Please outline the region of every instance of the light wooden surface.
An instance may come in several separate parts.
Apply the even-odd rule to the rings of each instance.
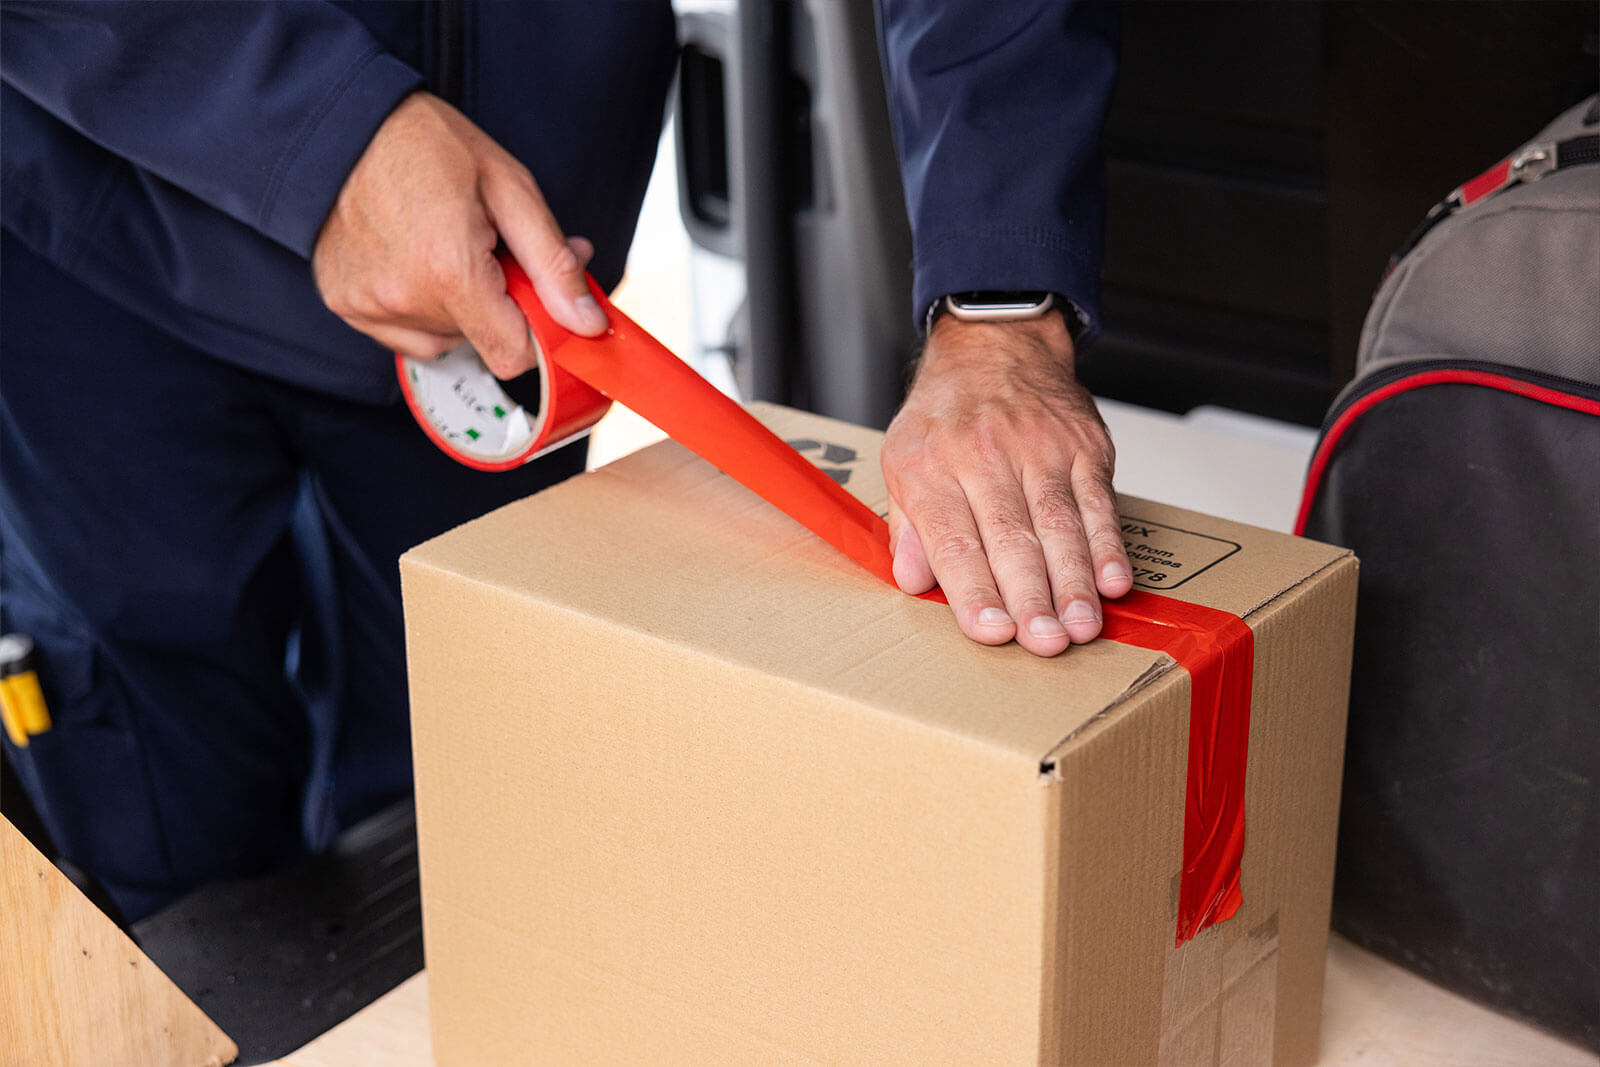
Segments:
[[[1335,936],[1329,949],[1321,1060],[1322,1067],[1600,1067],[1600,1057],[1453,995]],[[419,974],[336,1029],[280,1061],[276,1067],[435,1067],[428,1041],[426,974]]]
[[[339,1026],[270,1067],[434,1067],[429,1035],[426,972],[413,977]]]
[[[1600,1067],[1600,1057],[1456,996],[1336,936],[1330,942],[1324,1008],[1323,1065],[1329,1067]]]
[[[0,817],[0,1067],[215,1067],[233,1059],[237,1048],[170,980],[6,820]]]

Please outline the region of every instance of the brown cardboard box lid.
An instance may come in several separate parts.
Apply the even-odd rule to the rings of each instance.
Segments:
[[[524,598],[681,649],[686,655],[708,657],[790,680],[851,703],[1036,761],[1173,665],[1160,653],[1104,641],[1074,647],[1055,659],[1037,659],[1014,644],[996,649],[978,646],[961,635],[947,607],[914,599],[880,582],[759,497],[669,440],[484,516],[408,552],[407,565],[454,573],[510,597]],[[1120,507],[1136,566],[1177,597],[1247,617],[1339,559],[1347,550],[1124,496]],[[877,460],[880,432],[775,406],[757,404],[750,410],[882,515],[888,498]],[[946,684],[952,673],[964,679],[958,693]]]

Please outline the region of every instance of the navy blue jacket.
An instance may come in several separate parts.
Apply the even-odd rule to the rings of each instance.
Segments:
[[[460,64],[460,108],[531,170],[564,230],[592,238],[598,251],[591,269],[607,288],[619,281],[651,165],[675,56],[673,17],[667,2],[463,2],[459,55],[442,55],[438,4],[226,1],[206,4],[6,0],[0,7],[0,171],[4,226],[31,249],[150,322],[227,361],[335,395],[381,403],[396,396],[390,356],[323,308],[307,263],[318,232],[348,172],[389,110],[416,87],[439,88],[449,66]],[[883,48],[915,239],[917,307],[946,292],[975,288],[1037,288],[1063,292],[1093,315],[1096,305],[1101,202],[1097,136],[1115,65],[1111,29],[1104,5],[1045,0],[965,4],[927,0],[882,0]]]

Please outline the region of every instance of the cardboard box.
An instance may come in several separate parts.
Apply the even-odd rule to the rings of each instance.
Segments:
[[[441,1067],[536,1063],[1307,1064],[1316,1059],[1357,568],[1347,551],[1134,499],[1121,501],[1135,562],[1152,588],[1245,617],[1256,635],[1241,911],[1174,948],[1188,731],[1189,675],[1160,653],[1100,640],[1051,660],[967,642],[945,608],[901,595],[868,575],[763,501],[668,441],[458,528],[402,559],[410,661],[425,931],[435,1053]],[[885,506],[875,432],[761,405],[756,413],[873,507]]]

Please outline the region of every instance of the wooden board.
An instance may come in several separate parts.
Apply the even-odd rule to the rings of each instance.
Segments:
[[[238,1056],[234,1043],[7,821],[0,817],[0,1036],[0,1067],[31,1067],[45,1063],[66,1067],[220,1067]]]

